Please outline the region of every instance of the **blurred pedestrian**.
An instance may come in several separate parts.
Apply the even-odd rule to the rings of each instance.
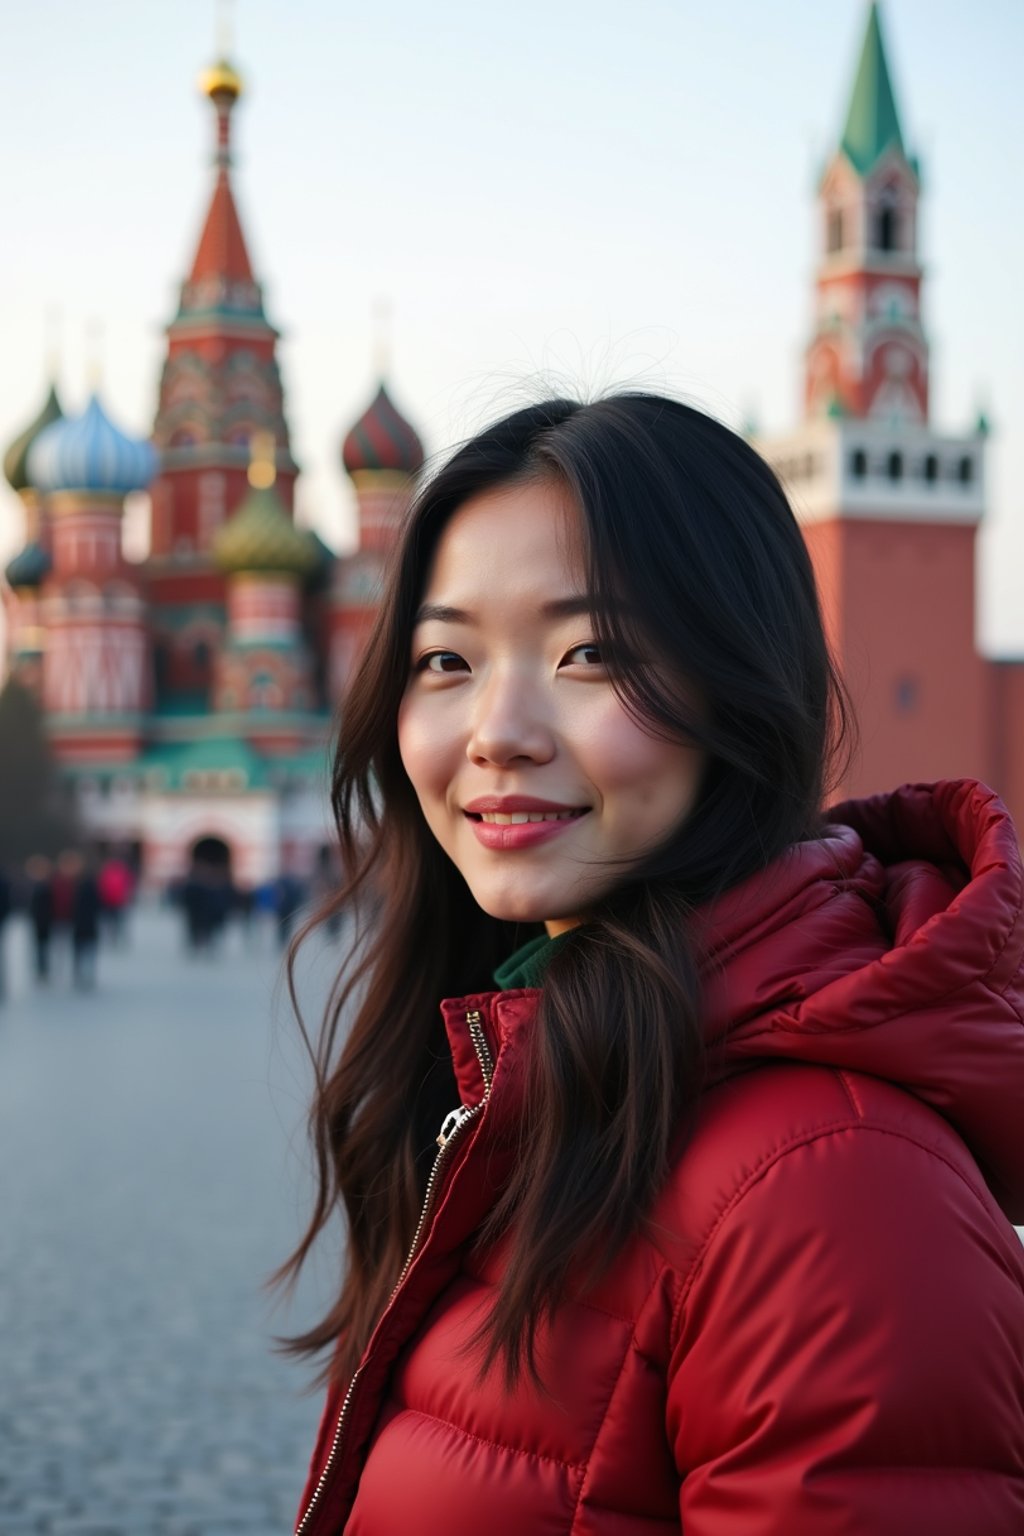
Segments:
[[[12,888],[10,879],[5,868],[0,865],[0,1002],[4,998],[6,990],[6,967],[5,934],[7,922],[12,908]]]
[[[51,861],[43,855],[34,855],[26,862],[25,873],[28,884],[28,898],[27,903],[33,939],[34,974],[37,981],[46,982],[50,975],[50,950],[53,928],[53,894]]]
[[[63,976],[65,962],[64,957],[70,947],[75,884],[82,859],[76,849],[65,849],[60,852],[53,868],[50,883],[52,902],[52,943]]]
[[[180,887],[180,903],[184,914],[187,947],[198,954],[212,952],[223,929],[230,909],[232,896],[230,883],[225,871],[203,859],[195,859]]]
[[[253,919],[256,911],[256,892],[250,883],[242,883],[232,887],[232,899],[233,909],[238,916],[246,949],[252,948],[255,936]]]
[[[185,923],[186,944],[189,949],[197,952],[205,947],[208,934],[208,927],[206,890],[197,866],[193,865],[180,884],[178,896]]]
[[[282,948],[288,944],[296,915],[305,898],[305,889],[301,881],[291,874],[283,873],[278,877],[275,887],[275,905],[277,920],[279,942]]]
[[[332,943],[338,939],[341,929],[341,907],[332,900],[341,887],[342,882],[337,850],[324,845],[320,850],[311,890],[311,901],[323,923],[324,932]]]
[[[126,932],[126,916],[134,891],[134,880],[130,866],[125,859],[118,854],[114,854],[103,861],[98,872],[97,881],[100,902],[101,922],[113,944],[119,946],[123,944]]]
[[[92,989],[96,982],[96,961],[99,938],[101,902],[97,878],[91,864],[79,856],[77,866],[71,868],[73,882],[71,912],[72,973],[74,985],[81,990]]]
[[[217,947],[224,932],[233,904],[233,890],[229,876],[223,868],[210,866],[209,871],[208,896],[209,948]]]

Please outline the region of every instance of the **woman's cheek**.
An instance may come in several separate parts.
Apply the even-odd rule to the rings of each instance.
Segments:
[[[403,766],[421,801],[445,796],[454,755],[458,753],[457,724],[450,707],[444,708],[447,701],[412,692],[407,695],[400,708],[398,719],[398,744]]]
[[[400,756],[407,775],[418,795],[422,796],[424,786],[422,782],[426,766],[430,759],[427,724],[420,700],[410,693],[403,700],[398,713],[397,731]]]
[[[659,744],[636,724],[625,711],[617,697],[609,691],[588,709],[581,709],[572,727],[580,762],[596,785],[609,791],[635,788],[656,768]]]

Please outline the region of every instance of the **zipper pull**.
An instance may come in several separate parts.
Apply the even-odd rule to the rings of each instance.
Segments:
[[[464,1106],[460,1105],[457,1109],[453,1110],[445,1117],[436,1140],[438,1146],[443,1149],[471,1112]]]

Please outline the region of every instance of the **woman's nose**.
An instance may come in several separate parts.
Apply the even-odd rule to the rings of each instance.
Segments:
[[[528,683],[521,679],[494,676],[480,694],[473,715],[466,756],[474,763],[504,766],[517,760],[540,763],[549,761],[554,754],[555,746],[554,734],[546,718],[542,701]]]

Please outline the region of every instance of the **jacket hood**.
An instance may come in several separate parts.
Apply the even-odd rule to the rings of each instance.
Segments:
[[[965,780],[912,785],[831,808],[825,837],[790,849],[768,870],[734,888],[702,912],[698,932],[706,954],[703,980],[712,1079],[772,1059],[796,1060],[867,1073],[899,1085],[943,1114],[966,1142],[1008,1217],[1024,1221],[1024,880],[1017,834],[1003,802],[982,783]]]

